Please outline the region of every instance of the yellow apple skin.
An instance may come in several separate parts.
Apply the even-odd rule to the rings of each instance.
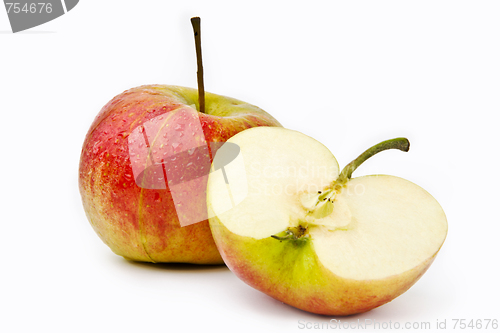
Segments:
[[[209,218],[212,233],[222,258],[231,271],[243,281],[254,288],[280,301],[302,310],[318,314],[342,316],[365,312],[389,302],[409,289],[425,272],[434,260],[436,253],[418,266],[401,274],[378,280],[362,281],[342,278],[334,274],[323,266],[315,254],[313,243],[310,239],[303,241],[294,241],[290,240],[280,241],[270,237],[259,240],[234,234],[223,225],[217,217]]]
[[[101,239],[117,254],[131,260],[151,262],[179,262],[199,264],[223,264],[222,259],[213,240],[207,220],[181,227],[174,204],[170,189],[146,189],[138,186],[134,178],[129,153],[128,135],[139,126],[164,115],[165,118],[183,108],[191,108],[190,105],[197,105],[198,97],[198,90],[177,86],[149,85],[130,89],[117,96],[104,106],[93,122],[85,139],[81,154],[79,170],[79,187],[84,209],[90,224]],[[207,93],[206,97],[207,113],[197,113],[204,133],[196,140],[210,142],[224,142],[237,133],[251,127],[260,126],[282,126],[274,118],[264,111],[254,106],[235,99]],[[198,200],[201,207],[206,210],[206,183],[188,190],[189,200]],[[159,138],[152,149],[163,144]]]

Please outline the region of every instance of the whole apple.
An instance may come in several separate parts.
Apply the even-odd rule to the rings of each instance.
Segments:
[[[212,158],[220,145],[235,134],[251,127],[264,126],[282,126],[272,116],[257,107],[235,99],[208,93],[205,94],[205,113],[198,112],[198,90],[176,86],[148,85],[131,89],[121,93],[104,106],[93,122],[86,136],[82,149],[79,170],[79,187],[86,215],[96,233],[115,253],[131,260],[150,262],[179,262],[201,264],[219,264],[223,262],[213,240],[207,219],[206,200],[206,186]]]

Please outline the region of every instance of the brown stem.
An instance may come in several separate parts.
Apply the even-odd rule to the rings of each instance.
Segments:
[[[368,149],[346,166],[344,168],[338,178],[336,182],[341,185],[346,183],[350,179],[353,172],[365,161],[374,155],[382,151],[390,149],[398,149],[405,152],[409,151],[410,144],[407,138],[396,138],[395,139],[387,140],[380,143]]]
[[[200,112],[205,113],[205,95],[203,77],[202,51],[201,48],[201,19],[198,17],[192,17],[191,21],[193,28],[195,38],[195,42],[197,61],[197,74],[198,90],[199,110]]]

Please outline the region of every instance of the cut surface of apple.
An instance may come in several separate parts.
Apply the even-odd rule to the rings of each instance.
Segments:
[[[245,282],[279,300],[307,311],[332,315],[343,315],[366,311],[392,300],[413,285],[429,266],[442,245],[447,233],[447,221],[441,206],[428,192],[411,182],[395,176],[377,175],[350,178],[353,169],[341,173],[335,158],[325,146],[302,133],[282,128],[254,128],[243,131],[227,141],[240,146],[240,154],[234,163],[225,166],[229,185],[220,171],[211,173],[208,180],[207,199],[211,229],[218,248],[228,267]],[[233,197],[244,197],[238,204],[232,206],[225,198],[229,187]],[[243,187],[240,182],[231,183],[231,179],[246,179],[247,184]],[[217,153],[215,160],[224,157]]]

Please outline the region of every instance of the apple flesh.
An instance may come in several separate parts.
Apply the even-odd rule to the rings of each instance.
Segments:
[[[87,217],[99,237],[117,254],[131,260],[151,262],[180,262],[202,264],[219,264],[223,262],[212,238],[207,219],[206,202],[206,184],[212,156],[217,148],[217,142],[224,142],[233,135],[248,128],[258,126],[281,126],[274,118],[258,107],[230,98],[209,93],[205,95],[206,113],[198,112],[198,92],[194,89],[175,86],[151,85],[130,89],[117,96],[104,106],[89,129],[82,148],[79,170],[79,188]]]
[[[217,246],[226,264],[238,277],[251,286],[283,302],[303,310],[323,315],[348,315],[368,311],[392,300],[410,288],[429,267],[444,242],[447,232],[447,222],[444,212],[436,200],[422,188],[406,180],[394,176],[378,175],[351,178],[352,171],[367,157],[364,153],[341,172],[335,158],[327,148],[315,140],[298,132],[281,128],[257,128],[247,130],[231,138],[227,141],[240,147],[240,156],[225,167],[233,197],[244,197],[233,208],[224,197],[227,187],[220,171],[211,173],[208,180],[207,203],[211,216],[210,225]],[[367,151],[371,155],[387,147],[378,145]],[[230,182],[241,178],[246,179],[247,185]],[[214,164],[223,151],[221,147],[215,158]],[[397,144],[408,142],[400,139]]]

